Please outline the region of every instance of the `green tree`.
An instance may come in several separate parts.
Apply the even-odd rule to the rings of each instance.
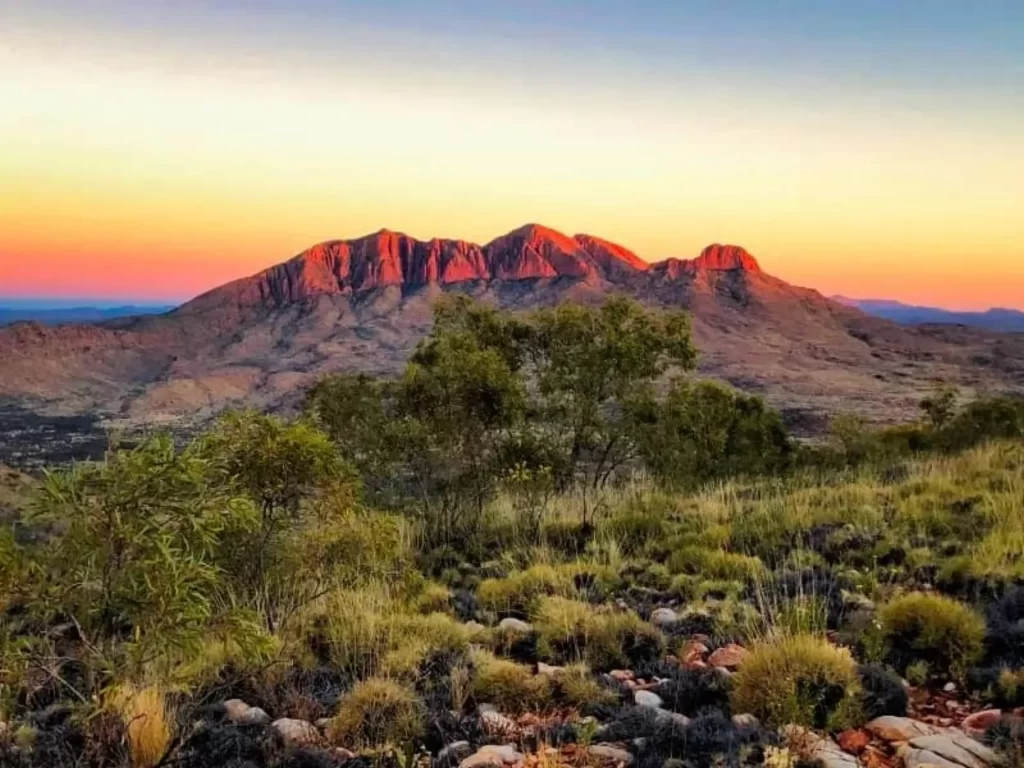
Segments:
[[[949,385],[944,385],[935,388],[930,395],[921,400],[920,408],[926,417],[930,426],[934,429],[938,430],[943,428],[948,424],[955,414],[959,392],[957,388]]]
[[[249,412],[226,414],[211,431],[191,445],[187,455],[201,457],[214,484],[225,492],[248,498],[256,508],[256,518],[227,531],[216,554],[234,598],[259,611],[265,618],[268,629],[273,630],[304,603],[325,592],[331,582],[328,553],[334,549],[329,535],[333,525],[355,513],[359,490],[358,477],[353,467],[342,459],[328,436],[306,421],[289,422],[273,416]],[[322,551],[308,549],[319,541]]]
[[[539,312],[534,319],[535,335],[531,345],[532,364],[540,396],[540,417],[565,444],[565,458],[559,479],[563,488],[577,482],[584,493],[584,518],[589,510],[589,494],[606,483],[617,470],[638,455],[629,414],[654,400],[654,383],[672,367],[685,371],[695,367],[697,353],[692,343],[688,316],[682,311],[650,312],[633,300],[614,296],[598,308],[567,304]]]
[[[777,472],[787,467],[794,449],[778,413],[768,408],[761,398],[746,395],[716,382],[675,380],[663,402],[653,404],[634,413],[638,440],[645,464],[657,478],[671,485],[683,487],[726,477]]]

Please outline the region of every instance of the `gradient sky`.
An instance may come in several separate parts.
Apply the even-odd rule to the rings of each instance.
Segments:
[[[176,1],[0,0],[0,295],[176,301],[287,258],[315,242],[391,228],[419,237],[443,236],[485,241],[529,221],[615,239],[649,260],[694,255],[709,242],[741,243],[777,276],[824,291],[965,308],[1024,305],[1024,4],[1019,0],[572,0]]]

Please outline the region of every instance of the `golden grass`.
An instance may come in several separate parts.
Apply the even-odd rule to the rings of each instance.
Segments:
[[[165,756],[172,741],[174,719],[163,690],[156,686],[137,688],[128,684],[116,690],[113,696],[112,705],[124,721],[132,768],[155,768]]]

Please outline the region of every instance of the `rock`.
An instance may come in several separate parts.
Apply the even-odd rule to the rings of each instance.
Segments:
[[[446,746],[439,751],[436,758],[435,764],[442,767],[453,766],[460,762],[473,753],[473,749],[468,741],[456,741]]]
[[[596,744],[589,747],[588,752],[589,755],[599,761],[615,763],[617,765],[631,765],[634,761],[634,756],[626,750],[616,746],[608,744]]]
[[[484,702],[486,703],[480,703],[477,707],[477,714],[482,716],[484,714],[488,712],[499,712],[496,706],[492,704]]]
[[[1002,717],[1002,711],[998,709],[988,709],[972,714],[963,720],[961,724],[962,729],[969,735],[974,736],[980,736],[1000,721]]]
[[[679,621],[679,617],[677,613],[670,608],[656,608],[650,615],[650,623],[660,628],[667,628],[672,626]]]
[[[516,724],[509,718],[496,711],[484,711],[480,715],[481,726],[486,733],[492,736],[497,736],[501,737],[510,735],[517,730]]]
[[[690,668],[694,665],[705,666],[704,659],[709,650],[706,644],[695,638],[691,638],[680,650],[680,660],[684,667]]]
[[[270,725],[281,737],[287,745],[308,745],[315,744],[321,741],[320,733],[313,724],[304,720],[288,718],[281,718],[275,721]]]
[[[460,761],[459,768],[505,768],[505,766],[521,766],[525,761],[525,756],[517,751],[512,745],[487,745],[482,747],[474,754]]]
[[[320,718],[314,723],[318,730],[325,732],[328,728],[332,722],[332,718]]]
[[[639,690],[634,693],[634,700],[637,705],[642,706],[659,709],[663,706],[664,702],[662,698],[651,691]]]
[[[538,675],[539,674],[551,677],[556,677],[564,672],[564,668],[559,666],[554,666],[539,662],[537,666]]]
[[[947,682],[943,687],[943,691],[947,693],[951,693],[956,692],[957,688],[956,684],[952,682]]]
[[[229,699],[222,703],[223,710],[226,718],[229,722],[238,723],[241,718],[244,717],[251,708],[249,704],[240,699]]]
[[[897,757],[905,768],[965,768],[961,765],[949,761],[927,750],[912,747],[907,744],[901,744],[896,751]]]
[[[685,728],[691,723],[691,719],[682,714],[658,708],[655,712],[657,720],[666,723],[672,723],[678,727]]]
[[[760,727],[760,721],[754,715],[747,713],[732,715],[731,721],[736,728],[752,730]]]
[[[737,668],[742,664],[748,654],[746,649],[734,643],[731,643],[718,649],[712,653],[708,659],[708,662],[711,666],[719,668]]]
[[[998,756],[990,748],[954,729],[946,733],[917,737],[910,741],[910,747],[930,752],[952,763],[969,768],[985,768],[999,762]]]
[[[864,726],[871,734],[885,741],[894,742],[909,741],[915,737],[932,735],[941,731],[934,726],[905,717],[891,716],[882,716],[871,721]]]
[[[345,762],[356,759],[357,757],[356,753],[342,747],[335,747],[329,751],[338,760]]]
[[[837,738],[837,743],[842,750],[853,755],[858,755],[866,748],[871,741],[871,735],[867,732],[863,730],[846,730],[839,734]]]
[[[261,707],[250,707],[234,721],[237,725],[244,726],[260,726],[269,724],[271,720],[270,716]]]
[[[617,681],[625,683],[626,682],[634,679],[634,673],[629,670],[612,670],[609,674],[610,677]]]
[[[860,768],[857,758],[841,749],[839,745],[827,737],[820,736],[799,726],[790,726],[784,727],[783,731],[793,751],[809,762],[816,763],[823,768]]]
[[[533,631],[533,627],[527,622],[509,617],[502,619],[498,625],[498,630],[504,632],[519,634],[528,634]]]

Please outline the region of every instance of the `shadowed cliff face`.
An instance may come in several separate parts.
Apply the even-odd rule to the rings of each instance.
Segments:
[[[507,309],[525,311],[566,301],[594,303],[611,293],[625,293],[651,307],[686,307],[692,315],[694,336],[701,353],[701,373],[762,394],[792,417],[790,423],[824,425],[829,414],[854,410],[878,422],[910,418],[934,380],[944,380],[976,391],[1024,390],[1024,337],[951,327],[902,328],[766,274],[743,247],[711,244],[696,257],[649,264],[624,247],[589,235],[569,236],[532,223],[482,245],[459,240],[419,240],[387,229],[361,238],[323,242],[279,265],[212,290],[168,314],[54,328],[20,323],[0,329],[0,403],[62,414],[94,413],[131,423],[205,418],[228,406],[281,407],[297,401],[304,388],[326,372],[363,371],[385,375],[396,373],[431,326],[431,305],[442,292],[458,291]]]

